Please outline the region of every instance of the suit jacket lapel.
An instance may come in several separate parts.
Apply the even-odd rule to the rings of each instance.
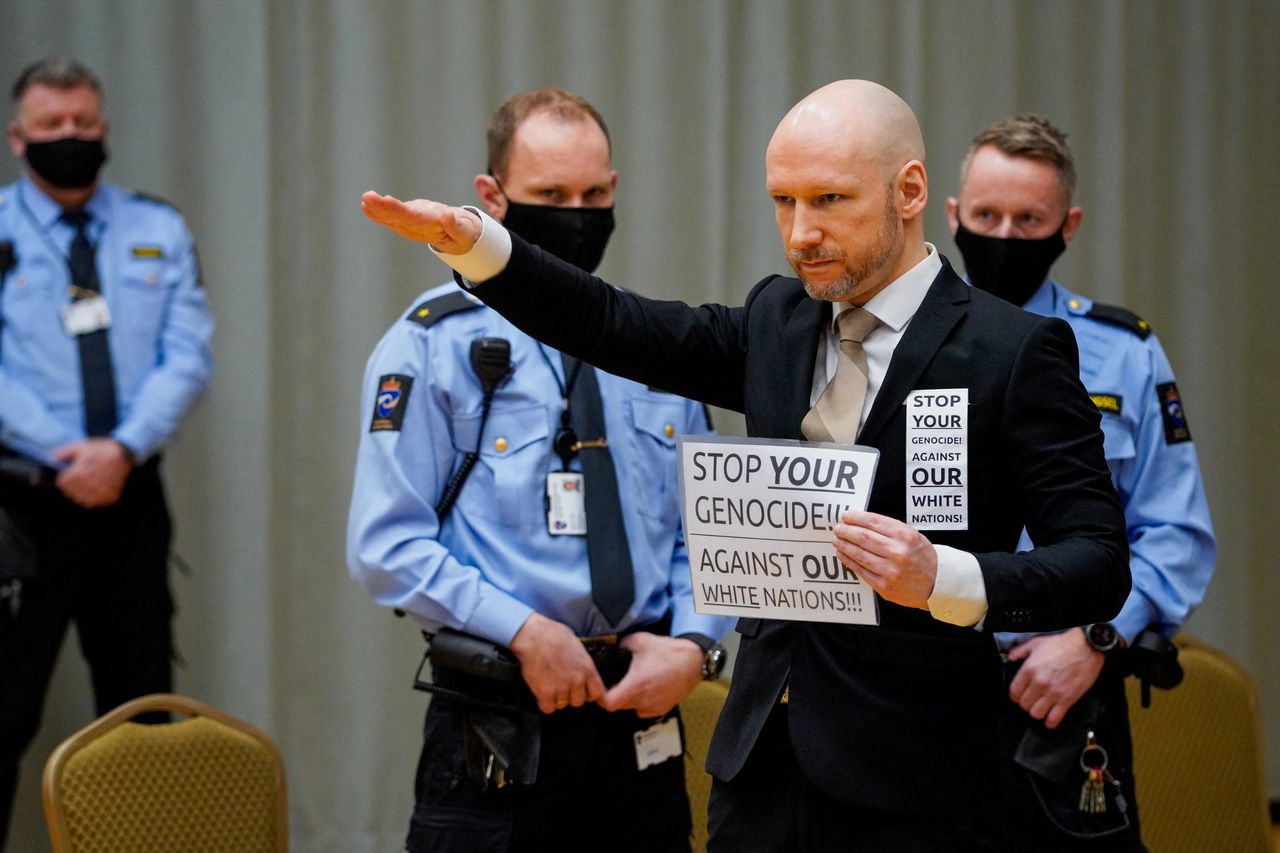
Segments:
[[[894,352],[887,373],[857,440],[861,444],[874,444],[877,435],[890,420],[897,407],[901,406],[932,359],[966,311],[966,305],[969,300],[969,289],[944,259],[943,268],[935,279]]]
[[[782,403],[776,411],[780,418],[778,436],[802,440],[801,424],[810,407],[810,397],[817,354],[824,326],[831,321],[831,303],[804,297],[797,304],[784,329],[781,350],[775,355],[781,372]]]

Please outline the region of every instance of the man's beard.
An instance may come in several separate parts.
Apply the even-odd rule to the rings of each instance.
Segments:
[[[903,229],[894,200],[894,196],[890,188],[886,195],[883,221],[874,241],[851,258],[837,251],[819,249],[805,250],[794,250],[788,253],[788,260],[811,298],[828,301],[839,301],[851,295],[866,281],[875,274],[884,270],[892,261],[901,246]],[[802,265],[804,261],[833,259],[843,261],[845,273],[840,278],[826,283],[811,282],[806,279]]]

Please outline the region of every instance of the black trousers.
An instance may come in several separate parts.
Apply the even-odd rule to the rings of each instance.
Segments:
[[[837,801],[816,788],[798,767],[789,731],[786,705],[774,707],[748,760],[738,775],[730,782],[714,780],[709,805],[709,852],[716,853],[927,853],[994,851],[1002,849],[988,840],[999,830],[995,820],[981,816],[961,817],[886,812]],[[922,779],[928,776],[929,767],[919,768]]]
[[[156,459],[132,472],[120,501],[109,507],[84,511],[52,489],[41,490],[0,481],[0,504],[37,548],[37,576],[23,582],[17,612],[0,601],[0,849],[6,837],[21,757],[38,730],[47,689],[68,625],[75,621],[81,650],[90,670],[96,710],[99,715],[136,696],[172,690],[172,600],[166,572],[172,528]]]
[[[1063,853],[1086,850],[1113,853],[1146,853],[1141,841],[1133,769],[1133,753],[1124,682],[1126,673],[1122,660],[1112,656],[1095,683],[1070,710],[1056,729],[1049,731],[1009,699],[1002,703],[999,743],[1002,756],[999,785],[1005,837],[1002,849],[1015,853]],[[1089,731],[1094,731],[1096,743],[1107,751],[1107,770],[1120,782],[1124,809],[1111,784],[1105,785],[1106,811],[1090,815],[1079,811],[1080,794],[1086,775],[1079,762]],[[1010,680],[1018,667],[1009,665],[1006,680]]]
[[[632,712],[608,713],[593,704],[539,716],[541,744],[536,784],[483,789],[467,774],[465,752],[468,707],[463,702],[436,695],[426,713],[423,748],[416,778],[416,803],[406,846],[413,853],[502,853],[506,851],[616,851],[620,853],[688,853],[691,830],[690,808],[684,782],[683,757],[674,757],[640,771],[637,767],[634,735],[657,721],[640,719]]]

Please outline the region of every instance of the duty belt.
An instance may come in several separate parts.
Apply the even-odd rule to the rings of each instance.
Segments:
[[[7,485],[39,490],[54,489],[57,475],[55,470],[28,457],[17,454],[5,448],[0,447],[0,481]]]
[[[622,638],[630,634],[641,632],[663,635],[669,635],[672,622],[669,612],[657,621],[641,625],[635,625],[616,633],[582,637],[578,638],[589,652],[593,650],[617,646]]]

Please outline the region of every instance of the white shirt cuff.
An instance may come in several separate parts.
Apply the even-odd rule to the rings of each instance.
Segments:
[[[934,545],[937,561],[937,573],[933,592],[927,602],[931,615],[937,620],[964,627],[975,626],[984,619],[988,608],[985,584],[977,558],[973,554],[943,545]]]
[[[502,272],[510,259],[511,251],[510,233],[498,222],[481,209],[471,206],[463,208],[478,215],[482,224],[482,232],[477,241],[469,251],[461,254],[449,254],[441,252],[430,246],[431,251],[460,275],[469,283],[481,283]]]

